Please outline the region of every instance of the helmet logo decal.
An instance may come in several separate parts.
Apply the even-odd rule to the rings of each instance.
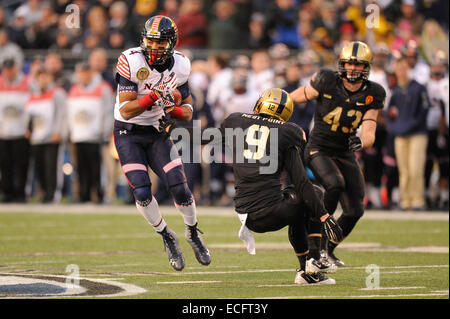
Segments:
[[[138,70],[136,75],[139,80],[142,81],[146,79],[149,75],[149,70],[147,68],[143,67]]]

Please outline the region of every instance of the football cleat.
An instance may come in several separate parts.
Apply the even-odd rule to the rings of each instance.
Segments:
[[[335,256],[333,251],[329,251],[328,253],[328,257],[327,258],[329,262],[337,266],[338,267],[345,267],[345,263],[339,259],[339,258]]]
[[[190,244],[194,251],[196,258],[200,264],[205,265],[209,265],[211,262],[211,258],[210,253],[202,239],[199,233],[204,233],[197,228],[197,224],[196,224],[192,226],[187,225],[185,233],[185,237],[188,243]]]
[[[336,272],[338,267],[334,264],[330,263],[326,260],[316,260],[312,258],[310,258],[306,263],[306,273],[308,274],[312,274],[320,272],[321,273],[332,273]]]
[[[184,268],[185,265],[184,258],[178,244],[178,239],[175,233],[166,226],[162,232],[160,232],[163,239],[165,250],[168,255],[170,263],[175,270],[180,271]]]
[[[301,270],[299,272],[298,270],[295,279],[295,284],[302,285],[331,285],[336,283],[335,279],[330,278],[323,274],[319,272],[314,274],[307,274],[305,271]]]

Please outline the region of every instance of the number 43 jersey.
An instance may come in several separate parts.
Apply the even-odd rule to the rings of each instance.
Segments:
[[[301,153],[306,145],[305,133],[300,127],[293,123],[286,123],[282,121],[253,114],[241,113],[232,113],[222,123],[220,128],[229,159],[233,158],[232,163],[235,179],[235,208],[238,213],[251,213],[274,205],[282,200],[281,184],[280,179],[286,158],[288,148],[298,148]]]
[[[356,131],[361,124],[365,113],[371,109],[382,109],[383,107],[386,94],[384,88],[380,85],[371,81],[365,81],[357,92],[351,92],[345,89],[343,82],[338,73],[327,69],[322,69],[312,77],[310,85],[319,92],[316,109],[314,117],[314,126],[309,139],[309,144],[319,149],[331,151],[342,152],[348,151],[348,137],[355,134]]]

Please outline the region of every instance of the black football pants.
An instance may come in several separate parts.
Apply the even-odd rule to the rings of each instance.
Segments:
[[[249,229],[257,233],[262,233],[280,230],[286,226],[289,226],[288,233],[289,240],[295,251],[298,254],[305,253],[308,249],[307,236],[305,222],[306,218],[305,213],[306,207],[298,203],[294,191],[292,189],[283,191],[283,200],[275,205],[257,212],[249,213],[247,218],[246,225]]]
[[[315,148],[308,145],[305,150],[305,154],[306,162],[313,172],[317,180],[326,190],[324,201],[325,208],[329,214],[333,214],[337,207],[338,201],[342,205],[343,213],[337,221],[342,228],[344,237],[348,235],[362,216],[364,212],[363,202],[364,194],[364,179],[361,168],[358,163],[353,152],[349,152],[337,154],[326,153],[320,150],[316,153],[314,152]],[[313,150],[313,156],[309,155]]]

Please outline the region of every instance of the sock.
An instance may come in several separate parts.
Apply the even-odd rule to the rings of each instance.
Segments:
[[[328,241],[327,250],[329,253],[333,253],[335,248],[337,247],[337,244],[333,243],[330,241]]]
[[[313,233],[314,234],[309,234],[307,240],[308,238],[308,243],[309,251],[308,258],[314,258],[315,260],[319,260],[320,258],[320,251],[319,253],[321,240],[322,235],[321,234]]]
[[[175,202],[174,201],[176,209],[180,212],[183,218],[185,224],[189,226],[192,226],[197,224],[196,213],[196,208],[195,201],[192,197],[192,201],[190,204],[186,205],[179,205]]]
[[[309,252],[310,251],[305,251],[307,252],[300,253],[296,253],[298,259],[300,264],[300,270],[301,270],[305,271],[306,267],[306,262],[307,256]]]
[[[322,234],[320,244],[320,250],[327,251],[327,250],[328,240],[329,242],[328,238],[325,233],[323,229],[322,232]]]
[[[152,196],[152,200],[145,206],[140,205],[136,200],[136,206],[138,210],[144,217],[148,222],[157,232],[161,232],[167,225],[161,214],[159,210],[159,207],[156,198]]]

